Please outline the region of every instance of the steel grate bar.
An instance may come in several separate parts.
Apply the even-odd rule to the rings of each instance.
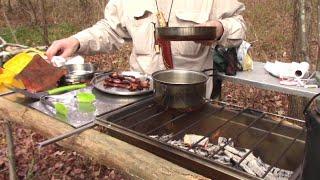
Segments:
[[[202,121],[202,119],[200,119],[198,120],[185,128],[176,133],[176,134],[164,142],[167,142],[175,138],[181,134],[185,133],[186,131],[190,129],[194,126],[198,124],[198,123]],[[223,107],[219,109],[214,111],[205,117],[209,117],[223,109],[225,107]]]
[[[224,126],[230,122],[234,119],[238,117],[246,111],[249,109],[243,109],[234,116],[219,126],[213,130],[206,134],[206,135],[196,142],[190,147],[187,149],[189,150],[193,148],[199,144],[197,143],[199,143],[209,136],[217,131]]]
[[[239,162],[237,162],[238,167],[244,159],[251,153],[255,150],[257,146],[261,144],[273,131],[274,130],[281,125],[281,124],[284,120],[283,118],[280,122],[279,120],[279,123],[275,124],[271,129],[271,130],[264,134],[264,136],[258,141],[257,142],[245,155],[241,158]]]
[[[272,169],[274,167],[278,164],[278,163],[284,156],[287,152],[293,145],[296,141],[302,134],[305,130],[306,129],[302,129],[291,142],[286,148],[280,155],[275,162],[271,165],[270,166],[263,176],[262,177],[263,180]]]
[[[137,126],[138,125],[151,119],[155,117],[159,116],[163,114],[167,111],[167,108],[153,115],[138,122],[128,127],[130,129]]]
[[[141,112],[147,110],[145,109],[149,109],[153,107],[154,105],[155,107],[155,104],[151,104],[149,105],[145,108],[142,108],[138,110],[131,113],[128,113],[128,114],[117,119],[111,122],[116,123],[117,123],[125,119]]]
[[[119,110],[123,108],[127,108],[132,105],[137,103],[141,103],[149,100],[153,97],[152,96],[148,96],[146,97],[145,97],[134,102],[129,103],[123,106],[121,106],[112,110],[98,114],[97,113],[96,117],[101,117],[105,115]]]
[[[149,135],[158,130],[164,127],[170,123],[174,122],[188,115],[190,113],[185,112],[187,113],[180,114],[179,116],[175,117],[171,120],[165,123],[160,126],[153,129],[147,132],[146,135]]]
[[[250,128],[258,121],[262,119],[267,115],[263,113],[262,115],[261,115],[249,124],[246,128],[241,131],[234,137],[231,138],[233,139],[237,139],[239,137]],[[218,152],[219,154],[219,151],[223,149],[228,145],[229,145],[231,141],[227,141],[227,143],[225,143],[225,145],[218,147],[220,148],[208,157],[211,157],[217,154]]]

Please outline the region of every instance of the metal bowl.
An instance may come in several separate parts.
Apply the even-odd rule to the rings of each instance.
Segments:
[[[94,76],[95,71],[96,73],[96,68],[90,63],[86,63],[84,64],[72,64],[61,67],[67,71],[67,73],[62,79],[63,84],[72,84],[83,83],[89,83]]]

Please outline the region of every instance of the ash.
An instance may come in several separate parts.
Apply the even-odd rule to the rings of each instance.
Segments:
[[[234,143],[231,138],[219,137],[217,145],[210,143],[208,138],[204,138],[203,136],[188,134],[190,135],[185,135],[183,139],[175,140],[168,140],[174,135],[172,134],[158,136],[160,135],[152,135],[149,137],[157,139],[161,141],[168,141],[168,143],[181,149],[186,150],[204,157],[210,158],[219,163],[239,169],[254,176],[261,178],[269,168],[270,166],[262,161],[260,158],[255,156],[251,153],[238,165],[240,161],[250,150],[242,148],[235,148]],[[289,179],[293,172],[288,170],[281,169],[273,167],[267,175],[265,179],[271,180],[278,179],[282,180]],[[200,140],[200,143],[196,143]],[[198,138],[202,137],[201,139]],[[220,151],[217,153],[215,152]]]

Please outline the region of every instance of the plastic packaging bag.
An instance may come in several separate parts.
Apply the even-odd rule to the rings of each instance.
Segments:
[[[239,47],[237,51],[237,56],[238,60],[242,65],[244,71],[253,70],[253,61],[251,57],[248,52],[248,51],[251,46],[251,44],[245,41],[242,41],[242,43]]]

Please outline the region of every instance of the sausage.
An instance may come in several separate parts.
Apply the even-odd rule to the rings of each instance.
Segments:
[[[115,87],[129,89],[130,87],[130,85],[118,83],[107,82],[103,85],[106,87]]]
[[[144,89],[149,89],[150,85],[150,79],[142,80],[131,75],[122,75],[117,72],[113,72],[103,81],[105,82],[104,85],[106,87],[114,87],[127,89],[131,91],[143,90]]]

